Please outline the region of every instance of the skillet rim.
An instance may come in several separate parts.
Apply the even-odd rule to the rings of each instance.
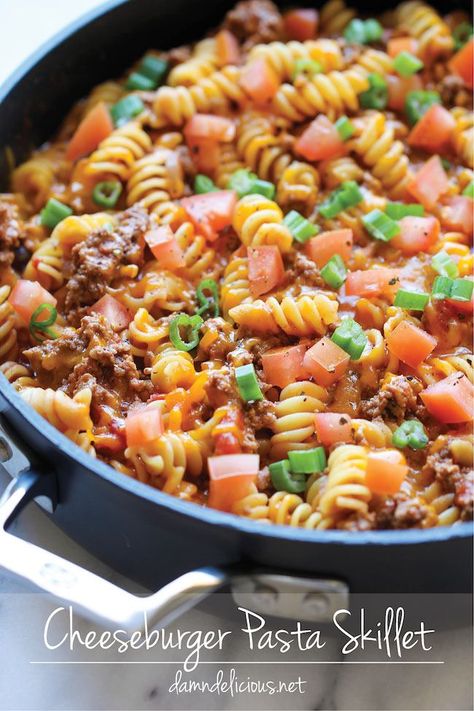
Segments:
[[[192,520],[257,537],[303,542],[307,544],[333,544],[354,546],[367,545],[407,545],[442,542],[454,539],[472,537],[474,533],[474,524],[467,522],[456,525],[421,529],[356,532],[332,530],[316,531],[280,525],[260,526],[255,521],[236,515],[218,511],[198,504],[184,501],[124,475],[105,463],[90,456],[53,426],[24,401],[1,373],[0,384],[7,383],[0,394],[0,403],[3,398],[13,410],[20,414],[29,424],[63,453],[89,472],[124,491],[127,495],[136,496]],[[11,73],[0,87],[0,105],[8,95],[48,53],[66,41],[85,26],[125,4],[128,0],[110,0],[88,11],[56,33],[32,53]],[[6,408],[5,416],[15,430],[11,422]]]

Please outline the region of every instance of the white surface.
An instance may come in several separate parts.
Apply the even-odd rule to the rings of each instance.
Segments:
[[[166,699],[167,682],[174,674],[166,667],[153,666],[41,667],[27,664],[35,655],[46,617],[56,606],[53,602],[38,595],[27,595],[28,588],[0,571],[0,710],[31,709],[37,711],[73,709],[121,709],[198,708],[188,699],[184,702],[175,697]],[[390,681],[381,666],[379,674],[366,677],[367,668],[359,672],[359,668],[315,667],[311,674],[316,690],[301,708],[310,709],[352,709],[353,699],[358,698],[358,708],[394,708],[405,709],[436,706],[440,691],[434,677],[426,690],[421,689],[409,667],[402,683]],[[0,83],[33,50],[68,22],[99,3],[94,0],[0,0]],[[96,561],[59,531],[38,509],[29,508],[16,531],[36,542],[113,579],[113,573]],[[452,701],[446,708],[470,708],[468,689],[463,690],[457,673],[452,680]],[[460,660],[467,658],[463,653],[468,636],[456,635],[454,640]],[[223,623],[217,618],[205,617],[205,626],[208,630]],[[233,708],[255,708],[260,702],[246,699]],[[0,473],[0,494],[7,483],[6,477]],[[281,679],[290,674],[290,668],[281,667]],[[228,700],[223,700],[218,708],[228,708]],[[447,637],[446,643],[452,646],[454,639]],[[231,650],[229,659],[235,659],[235,650]]]

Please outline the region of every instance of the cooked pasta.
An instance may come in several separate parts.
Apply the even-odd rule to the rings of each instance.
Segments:
[[[181,499],[243,517],[256,525],[293,527],[310,532],[336,529],[359,531],[457,525],[472,518],[474,357],[472,352],[474,151],[471,73],[466,61],[464,15],[444,15],[420,0],[402,2],[380,15],[360,15],[351,1],[329,0],[317,11],[292,8],[293,20],[267,0],[245,0],[206,36],[172,50],[151,49],[121,75],[99,84],[70,110],[57,134],[12,171],[10,193],[0,194],[0,380],[83,451],[111,466],[116,472]]]

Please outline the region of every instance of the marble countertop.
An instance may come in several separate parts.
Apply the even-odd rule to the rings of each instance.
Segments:
[[[451,675],[448,694],[446,676],[431,673],[426,683],[421,682],[416,666],[407,668],[401,676],[385,669],[364,667],[316,666],[311,669],[311,690],[299,698],[285,696],[276,700],[248,694],[238,698],[201,699],[196,696],[174,696],[168,692],[177,669],[164,665],[147,664],[39,665],[30,663],[38,658],[45,621],[58,605],[52,599],[37,593],[0,569],[0,711],[32,710],[36,711],[76,709],[87,711],[94,709],[248,709],[407,709],[470,709],[469,672],[465,665],[469,657],[470,634],[468,630],[441,634],[441,646],[453,654],[453,668],[461,670]],[[38,46],[71,20],[98,4],[97,0],[40,0],[0,0],[0,82]],[[110,580],[121,583],[116,574],[91,556],[57,529],[38,507],[30,506],[16,526],[14,532],[98,573]],[[192,628],[213,629],[222,625],[222,620],[206,612],[190,612],[180,624]],[[241,651],[237,643],[217,659],[222,664],[241,657]],[[294,668],[286,665],[278,668],[278,678],[291,678]],[[77,618],[75,627],[85,633],[90,627],[86,621]],[[8,483],[8,477],[0,470],[0,494]],[[157,654],[152,659],[163,660],[165,656]],[[76,657],[83,662],[88,658],[80,654]],[[246,677],[247,670],[238,673]]]

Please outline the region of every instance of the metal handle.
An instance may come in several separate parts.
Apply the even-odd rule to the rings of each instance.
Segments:
[[[192,607],[209,594],[223,585],[227,580],[227,574],[221,570],[209,567],[186,573],[150,596],[141,597],[132,594],[69,561],[8,533],[7,528],[29,501],[40,495],[47,495],[54,506],[55,500],[54,483],[52,477],[27,471],[11,482],[0,501],[0,566],[14,573],[45,591],[83,611],[87,616],[127,630],[135,630],[143,627],[145,616],[150,626],[164,626]]]

